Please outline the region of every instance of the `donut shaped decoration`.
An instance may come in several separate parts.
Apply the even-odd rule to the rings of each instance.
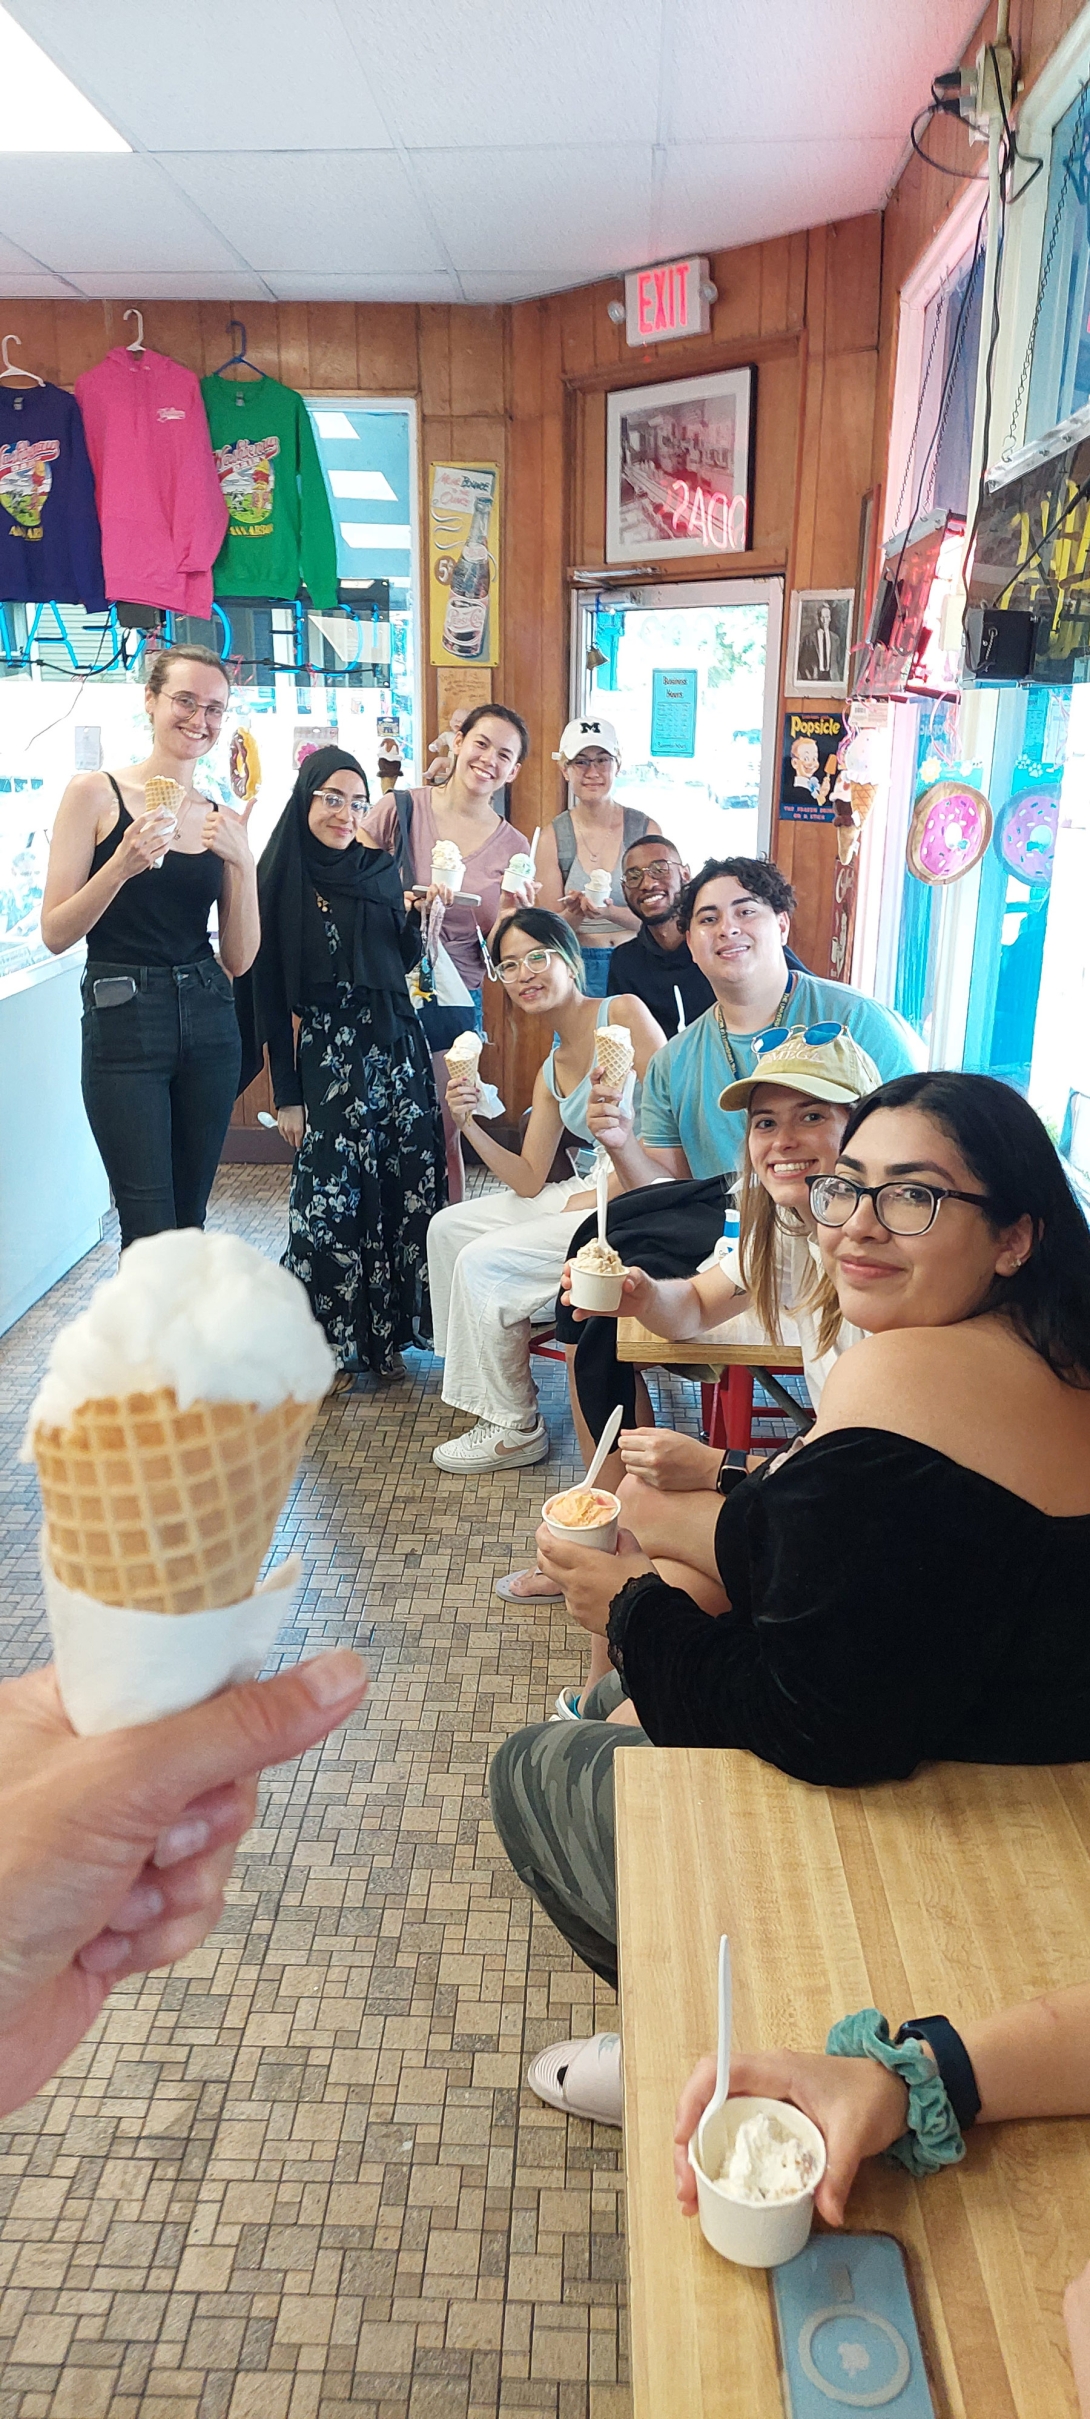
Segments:
[[[1014,794],[1001,810],[997,830],[997,846],[1001,859],[1010,871],[1032,888],[1047,890],[1051,883],[1058,825],[1059,795],[1057,787],[1050,783],[1037,783]]]
[[[960,779],[949,778],[934,783],[918,797],[913,810],[906,851],[909,869],[920,880],[929,884],[944,884],[961,878],[980,862],[990,842],[994,822],[989,802],[983,792]]]

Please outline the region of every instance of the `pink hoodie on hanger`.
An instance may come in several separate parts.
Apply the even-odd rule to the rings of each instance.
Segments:
[[[227,511],[214,462],[206,415],[196,375],[180,364],[147,348],[140,357],[119,346],[75,383],[95,479],[107,599],[152,605],[207,619],[213,606],[212,566],[227,532]]]

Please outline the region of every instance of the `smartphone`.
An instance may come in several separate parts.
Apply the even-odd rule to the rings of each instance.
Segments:
[[[126,974],[113,977],[98,978],[93,981],[92,992],[95,1006],[101,1010],[129,1003],[135,996],[137,987],[134,979]]]
[[[935,2419],[901,2248],[890,2235],[829,2233],[813,2237],[796,2258],[771,2272],[785,2406],[788,2419],[829,2419],[840,2410],[880,2410],[892,2419]]]

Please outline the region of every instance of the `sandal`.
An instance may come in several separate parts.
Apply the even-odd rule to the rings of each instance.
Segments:
[[[576,1689],[562,1689],[555,1700],[555,1711],[549,1718],[550,1722],[576,1722],[582,1720],[581,1703],[581,1692]]]
[[[617,2033],[599,2033],[588,2039],[559,2042],[542,2051],[531,2061],[525,2080],[542,2101],[568,2115],[619,2127],[623,2124],[623,2089],[621,2039]]]
[[[563,1600],[563,1589],[552,1586],[535,1565],[523,1570],[507,1574],[497,1580],[494,1585],[494,1593],[507,1603],[528,1604]],[[540,1589],[524,1592],[518,1588],[517,1581],[539,1577],[545,1582]]]

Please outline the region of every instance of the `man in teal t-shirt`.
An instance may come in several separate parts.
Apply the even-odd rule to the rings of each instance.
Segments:
[[[727,1085],[755,1069],[754,1038],[770,1029],[791,1030],[821,1023],[844,1024],[887,1081],[924,1064],[920,1043],[898,1014],[844,985],[788,968],[783,952],[796,895],[778,868],[764,860],[734,859],[710,862],[681,895],[678,925],[687,935],[691,954],[716,993],[715,1005],[652,1057],[644,1083],[638,1140],[618,1127],[601,1134],[626,1191],[671,1177],[709,1178],[741,1167],[745,1143],[746,1115],[721,1111],[718,1098]]]
[[[767,861],[736,858],[709,862],[680,895],[677,924],[688,937],[690,952],[715,991],[715,1005],[652,1057],[644,1080],[638,1140],[621,1118],[596,1128],[625,1190],[609,1212],[608,1234],[626,1261],[657,1277],[689,1276],[712,1253],[723,1228],[726,1189],[722,1179],[743,1166],[746,1115],[721,1111],[718,1098],[727,1085],[755,1069],[754,1038],[769,1030],[785,1031],[827,1023],[844,1024],[887,1081],[923,1066],[923,1052],[915,1035],[896,1013],[844,985],[789,969],[783,954],[796,894],[779,869]],[[559,1303],[556,1332],[575,1357],[575,1391],[590,1433],[595,1439],[615,1402],[624,1404],[627,1426],[634,1420],[634,1372],[615,1361],[616,1321],[601,1317],[576,1324],[567,1305]],[[571,1240],[572,1255],[595,1229],[592,1219]],[[664,1183],[663,1177],[701,1180],[701,1187]]]

